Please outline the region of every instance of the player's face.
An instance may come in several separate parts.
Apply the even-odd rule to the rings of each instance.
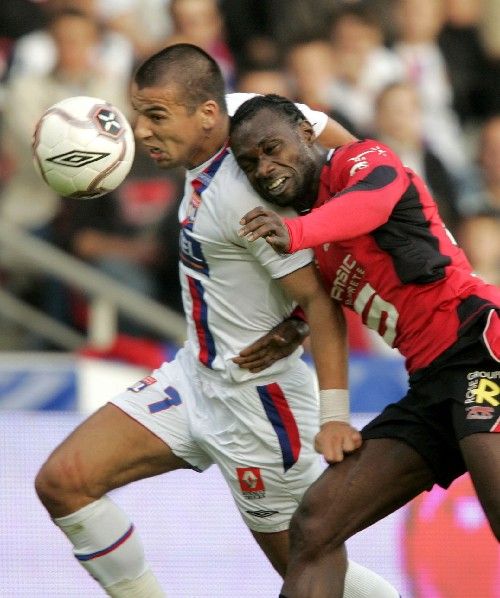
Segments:
[[[134,132],[137,139],[143,145],[150,156],[161,168],[168,169],[181,166],[187,168],[191,168],[200,164],[206,159],[203,141],[206,137],[206,115],[205,104],[200,105],[192,114],[182,102],[181,94],[175,86],[162,86],[140,88],[133,82],[131,94],[131,102],[136,114],[136,120],[134,124]]]
[[[231,136],[231,146],[236,159],[254,189],[267,201],[280,206],[292,206],[300,210],[303,206],[303,200],[311,193],[311,183],[317,168],[311,152],[312,130],[308,123],[291,124],[270,110],[262,109],[247,121],[240,124]]]

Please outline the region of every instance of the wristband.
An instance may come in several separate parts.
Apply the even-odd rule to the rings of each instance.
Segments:
[[[319,391],[320,407],[320,426],[329,421],[339,421],[349,423],[350,421],[350,412],[349,391],[346,389],[328,389]]]

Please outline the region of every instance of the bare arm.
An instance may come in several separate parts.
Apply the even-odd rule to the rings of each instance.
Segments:
[[[326,126],[318,137],[318,141],[326,148],[334,148],[357,140],[358,139],[336,121],[330,118],[329,117]]]
[[[341,308],[332,302],[324,290],[315,267],[311,264],[279,279],[286,292],[300,304],[306,315],[310,329],[311,348],[318,378],[320,390],[348,389],[348,358],[345,321]],[[328,462],[342,461],[344,452],[351,452],[361,445],[361,437],[359,432],[350,426],[348,422],[329,421],[321,426],[321,430],[316,438],[316,450],[322,453]]]

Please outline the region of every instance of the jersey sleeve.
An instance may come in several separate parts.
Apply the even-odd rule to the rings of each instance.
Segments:
[[[244,239],[242,240],[249,252],[253,254],[255,258],[269,273],[273,279],[279,279],[309,264],[313,261],[313,253],[308,249],[300,250],[291,254],[277,254],[264,239],[259,239],[254,242],[249,242]],[[290,257],[297,258],[291,261]]]
[[[409,185],[409,177],[398,157],[388,148],[375,141],[370,140],[354,143],[341,149],[337,157],[334,153],[330,176],[335,177],[337,192],[322,205],[306,215],[296,218],[284,218],[290,237],[289,251],[293,252],[325,243],[350,239],[370,232],[387,222],[395,206]]]

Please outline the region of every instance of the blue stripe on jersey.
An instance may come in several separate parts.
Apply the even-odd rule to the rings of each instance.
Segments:
[[[282,454],[284,469],[285,472],[295,464],[298,458],[300,451],[300,438],[295,420],[284,395],[279,385],[274,383],[269,385],[256,387],[258,393],[267,416],[273,427],[278,438]]]
[[[192,315],[196,330],[199,346],[198,360],[210,369],[216,356],[215,341],[208,325],[208,309],[204,298],[205,290],[202,283],[193,277],[187,276],[188,284],[192,302]]]

